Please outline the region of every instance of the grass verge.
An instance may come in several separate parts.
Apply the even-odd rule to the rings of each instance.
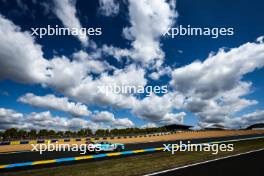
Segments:
[[[116,159],[98,161],[86,163],[77,164],[65,166],[61,166],[49,168],[45,168],[23,171],[13,172],[2,174],[2,176],[41,176],[45,175],[54,176],[60,175],[67,176],[89,176],[112,175],[120,175],[125,176],[136,175],[140,175],[153,172],[172,168],[202,161],[221,157],[258,149],[264,148],[264,139],[257,139],[253,140],[234,142],[234,151],[230,152],[220,152],[216,155],[214,155],[209,152],[179,152],[173,155],[168,152],[159,152],[142,155],[136,155],[123,158],[114,158]]]

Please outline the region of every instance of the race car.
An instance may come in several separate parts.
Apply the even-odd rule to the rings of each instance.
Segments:
[[[97,153],[102,152],[115,151],[119,152],[124,150],[125,149],[125,145],[120,143],[111,143],[107,141],[101,141],[95,142],[91,141],[86,143],[88,145],[87,149],[90,149],[88,150],[93,151]]]
[[[100,148],[100,151],[115,151],[119,152],[124,150],[125,149],[125,145],[120,143],[111,143],[107,141],[100,141],[102,142],[98,142],[94,144],[99,144]]]

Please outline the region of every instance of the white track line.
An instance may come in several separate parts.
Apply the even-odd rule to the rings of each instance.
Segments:
[[[214,159],[201,162],[196,163],[183,166],[170,169],[166,170],[153,173],[147,174],[144,176],[151,176],[160,174],[168,172],[182,169],[194,166],[203,164],[212,162],[220,160],[229,158],[238,156],[252,153],[260,151],[263,151],[264,149],[263,147],[262,149],[254,150],[242,153],[232,155],[224,157],[222,157]]]
[[[261,137],[254,137],[246,138],[236,139],[223,141],[209,142],[207,143],[219,143],[232,142],[240,141],[249,140],[259,139],[264,138],[264,136],[259,136]]]

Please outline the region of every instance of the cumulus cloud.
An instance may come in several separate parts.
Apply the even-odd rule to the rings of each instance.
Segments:
[[[184,108],[196,114],[200,117],[200,125],[211,123],[222,123],[231,118],[233,114],[247,107],[259,103],[255,100],[249,100],[242,97],[251,92],[251,82],[247,82],[243,80],[243,76],[251,72],[264,66],[264,43],[246,43],[236,48],[231,49],[225,52],[222,48],[217,54],[210,56],[202,62],[200,61],[196,61],[188,65],[176,69],[172,71],[172,79],[170,83],[173,88],[187,98],[184,103]]]
[[[82,50],[79,51],[73,54],[73,58],[74,58],[76,62],[78,62],[83,65],[83,66],[89,74],[90,73],[94,73],[99,74],[109,70],[115,69],[114,67],[109,65],[106,61],[102,61],[94,58],[96,56],[92,56],[90,55],[86,52]]]
[[[54,0],[55,7],[54,7],[53,11],[62,22],[64,26],[70,28],[74,28],[81,29],[82,27],[80,22],[76,15],[76,9],[75,4],[76,6],[76,1],[74,0]],[[84,46],[87,46],[88,44],[88,38],[86,34],[82,34],[84,35],[78,35],[78,38]]]
[[[114,114],[111,113],[107,111],[103,111],[99,112],[95,112],[92,116],[92,121],[98,123],[105,123],[104,126],[110,128],[126,128],[133,127],[134,125],[134,123],[130,120],[127,118],[115,118]]]
[[[39,113],[33,112],[29,114],[25,115],[23,123],[26,124],[28,130],[29,129],[40,129],[57,130],[55,131],[62,130],[62,131],[69,130],[78,130],[86,128],[91,128],[89,129],[95,130],[99,128],[100,127],[96,124],[90,121],[79,118],[67,118],[58,116],[54,116],[48,111],[44,111],[46,112],[41,112]]]
[[[126,85],[141,86],[145,86],[147,82],[144,76],[145,74],[145,69],[139,68],[134,65],[131,65],[123,69],[116,69],[111,76],[107,73],[102,73],[96,80],[90,77],[86,77],[82,82],[74,87],[70,87],[67,91],[69,96],[71,96],[84,103],[91,104],[95,104],[99,105],[116,107],[121,108],[131,108],[135,104],[137,100],[134,96],[130,95],[119,94],[111,93],[104,93],[99,91],[99,86],[115,85],[113,84],[120,85]]]
[[[175,69],[172,73],[172,78],[171,85],[177,90],[182,92],[186,94],[196,94],[205,99],[214,97],[223,92],[230,90],[234,88],[238,85],[240,80],[242,76],[255,70],[255,69],[262,68],[264,64],[264,44],[260,43],[247,43],[237,48],[234,48],[229,51],[220,50],[216,55],[212,55],[207,58],[204,62],[198,61],[192,63],[186,66],[179,68]]]
[[[99,9],[98,9],[101,14],[105,16],[114,16],[118,14],[119,12],[119,3],[115,0],[99,0]]]
[[[132,121],[127,118],[120,118],[116,119],[113,123],[112,128],[130,128],[134,126],[134,123]]]
[[[56,97],[55,95],[51,94],[50,94],[43,96],[38,96],[31,93],[28,93],[24,95],[20,97],[19,97],[18,101],[23,103],[28,104],[35,107],[42,108],[57,110],[67,112],[75,116],[86,116],[90,115],[90,111],[88,109],[86,105],[79,103],[70,102],[68,98],[66,97]]]
[[[115,69],[115,68],[109,65],[106,61],[102,61],[90,55],[86,52],[85,52],[81,50],[73,54],[72,59],[69,58],[65,56],[58,57],[54,57],[50,62],[50,68],[49,68],[51,73],[49,79],[44,83],[47,85],[54,88],[55,89],[66,94],[68,90],[69,91],[73,88],[83,83],[86,78],[86,80],[90,79],[93,80],[93,78],[92,74],[99,74],[99,75],[104,72]]]
[[[184,118],[186,115],[186,113],[185,112],[182,112],[178,113],[168,113],[163,117],[161,122],[159,123],[164,124],[183,124],[184,120]]]
[[[96,113],[92,115],[92,120],[95,122],[113,122],[115,119],[114,115],[111,113],[107,111],[102,111],[100,112],[96,112]]]
[[[162,124],[171,124],[175,123],[180,124],[178,123],[183,123],[183,118],[187,115],[183,112],[176,114],[171,113],[177,106],[178,108],[182,105],[183,101],[183,97],[179,95],[173,93],[169,93],[162,96],[158,96],[154,94],[139,101],[138,101],[132,109],[132,112],[136,115],[144,119],[153,123]]]
[[[144,63],[149,62],[154,59],[164,59],[164,54],[160,47],[159,39],[174,22],[174,18],[176,17],[175,6],[168,3],[164,0],[147,0],[139,1],[129,0],[129,14],[131,26],[124,29],[124,36],[128,39],[133,41],[132,43],[133,49],[133,53],[132,57],[136,60]]]
[[[123,128],[135,126],[133,122],[127,118],[122,118],[116,119],[110,123],[97,123],[90,120],[88,120],[80,118],[69,118],[57,116],[53,116],[49,111],[39,112],[40,113],[34,112],[27,114],[25,114],[19,113],[14,110],[10,109],[0,108],[0,130],[4,130],[10,128],[15,128],[28,130],[29,129],[35,129],[39,130],[42,129],[53,130],[58,131],[58,130],[62,131],[71,130],[78,130],[88,128],[94,130],[106,128]]]
[[[23,121],[23,114],[19,113],[18,113],[15,111],[11,109],[0,108],[0,130],[2,129],[15,128],[19,128],[24,125],[20,123],[19,123],[22,119]]]
[[[158,126],[154,123],[148,122],[150,123],[147,123],[143,125],[142,124],[142,128],[153,128]]]
[[[158,67],[158,70],[154,72],[153,72],[150,74],[149,75],[150,78],[154,80],[159,80],[161,76],[167,75],[171,75],[171,70],[172,72],[171,67]]]
[[[55,57],[49,60],[42,57],[43,54],[41,48],[38,44],[34,43],[34,39],[26,32],[21,32],[19,27],[18,27],[8,20],[1,16],[1,22],[4,27],[0,29],[1,30],[0,37],[6,42],[0,43],[0,57],[1,67],[0,74],[2,79],[11,79],[20,82],[35,83],[39,83],[45,87],[50,87],[65,95],[83,103],[124,108],[131,108],[137,99],[131,95],[111,94],[106,95],[98,92],[98,87],[110,84],[141,86],[145,86],[147,82],[145,78],[145,70],[132,64],[122,69],[116,69],[105,62],[98,60],[98,56],[92,56],[83,51],[80,51],[73,54],[73,60],[65,56]],[[94,78],[91,73],[99,73],[98,77]],[[108,72],[109,70],[114,70],[110,75]],[[19,41],[13,40],[14,35]],[[24,52],[26,47],[29,52]]]
[[[236,117],[228,120],[226,123],[229,127],[234,128],[245,128],[251,125],[258,123],[264,123],[264,110],[257,110],[257,111],[242,115],[243,116]]]
[[[145,0],[139,1],[129,0],[129,13],[130,27],[124,28],[123,33],[125,38],[133,42],[131,43],[132,49],[123,49],[117,48],[110,46],[110,48],[104,45],[104,51],[108,52],[108,54],[114,54],[114,56],[118,58],[122,57],[127,56],[140,63],[144,64],[154,63],[155,60],[164,60],[164,54],[160,46],[160,39],[167,30],[170,27],[174,24],[174,20],[177,15],[175,8],[175,1],[168,2],[164,0]]]
[[[49,71],[48,69],[49,65],[48,61],[43,58],[43,53],[40,45],[36,43],[28,32],[22,32],[20,27],[17,26],[13,23],[4,17],[0,14],[0,48],[0,79],[9,79],[25,83],[39,83],[43,82],[47,79],[49,75]]]

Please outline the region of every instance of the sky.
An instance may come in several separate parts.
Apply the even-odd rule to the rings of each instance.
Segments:
[[[100,0],[49,0],[45,1],[27,0],[0,0],[0,131],[10,128],[29,129],[75,130],[86,128],[94,130],[102,128],[156,127],[171,124],[184,124],[194,126],[195,130],[216,124],[220,124],[228,128],[244,128],[252,124],[264,122],[263,80],[264,70],[264,19],[263,2],[255,0],[243,0],[238,3],[234,1],[220,0],[211,1],[207,0],[196,1],[186,0]],[[152,88],[166,86],[166,93],[150,92],[132,93],[100,92],[98,88],[110,85],[124,86],[147,87]],[[52,35],[44,35],[40,38],[39,31],[48,27],[55,28],[82,29],[100,30],[100,34]],[[172,36],[172,31],[182,28],[199,28],[203,31],[209,29],[209,34],[194,35],[186,34]],[[34,34],[33,30],[38,30],[38,34]],[[224,32],[220,33],[221,28]]]

